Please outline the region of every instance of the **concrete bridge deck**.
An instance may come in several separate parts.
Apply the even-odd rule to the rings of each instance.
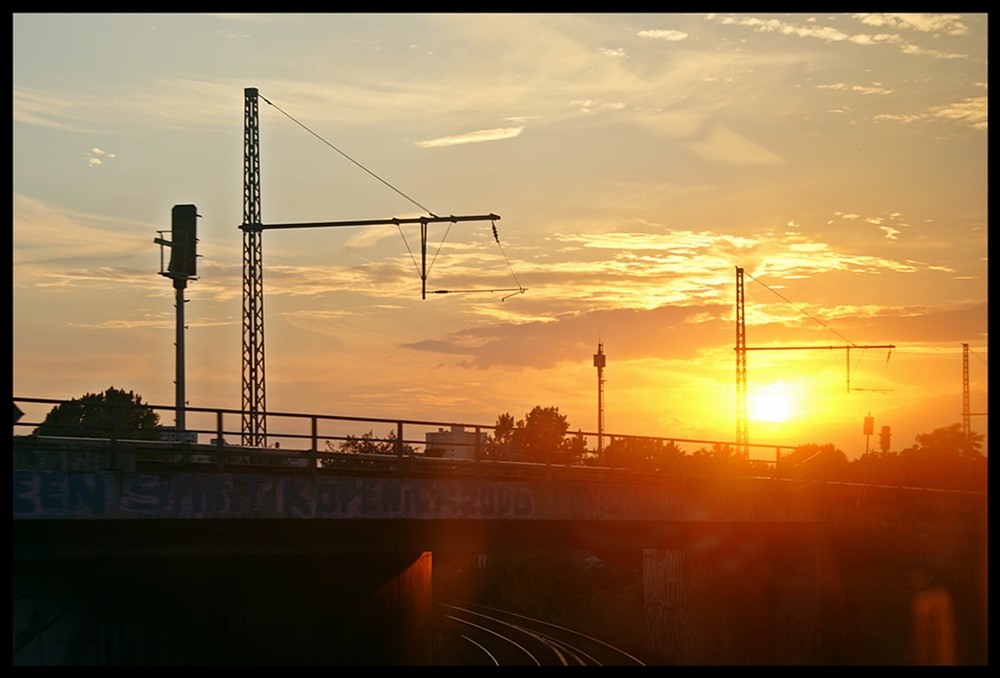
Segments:
[[[277,465],[224,465],[195,449],[147,463],[130,446],[90,442],[55,445],[15,438],[13,480],[15,631],[15,663],[121,664],[423,664],[434,663],[429,653],[432,553],[451,549],[486,553],[502,549],[637,549],[645,553],[645,615],[649,647],[666,664],[820,664],[841,632],[830,624],[824,601],[833,599],[851,553],[883,559],[907,556],[944,558],[974,579],[969,591],[985,593],[986,497],[888,488],[802,484],[767,478],[668,478],[608,469],[547,467],[540,465],[421,463],[428,460],[385,459],[326,469],[291,464],[283,454]],[[191,624],[191,614],[225,627],[225,644],[205,643],[206,627]],[[162,640],[164,625],[185,625]],[[334,634],[342,641],[316,644]]]

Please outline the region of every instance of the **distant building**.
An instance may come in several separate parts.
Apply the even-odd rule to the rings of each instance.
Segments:
[[[161,426],[160,435],[160,441],[169,442],[187,442],[197,444],[198,440],[198,435],[196,432],[186,431],[182,433],[178,432],[174,426]]]
[[[454,425],[448,430],[441,428],[436,432],[426,432],[426,454],[429,456],[458,459],[475,459],[476,455],[477,435],[475,431],[466,431],[464,426]],[[479,445],[481,450],[486,440],[486,432],[479,432]]]
[[[190,431],[178,432],[175,426],[161,426],[160,437],[160,442],[187,442],[193,444],[198,444],[198,436],[197,432]],[[178,462],[185,461],[185,462],[208,463],[214,461],[205,455],[175,454],[172,461]]]

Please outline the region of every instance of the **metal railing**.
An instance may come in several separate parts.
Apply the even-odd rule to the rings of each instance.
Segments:
[[[359,450],[372,452],[361,456],[436,459],[443,461],[498,461],[488,448],[497,426],[456,422],[271,411],[266,413],[270,426],[268,447],[248,447],[240,444],[243,411],[238,409],[185,406],[186,426],[182,433],[163,423],[173,418],[176,407],[144,404],[160,417],[159,440],[127,440],[130,445],[151,453],[157,450],[179,450],[180,454],[206,456],[221,464],[238,457],[259,461],[299,460],[312,468],[318,465],[335,466],[347,456],[357,460]],[[704,439],[650,436],[576,430],[566,432],[565,439],[583,440],[583,457],[568,464],[560,464],[539,459],[521,462],[528,465],[566,466],[637,467],[623,457],[608,465],[608,460],[599,458],[594,449],[600,435],[605,453],[613,449],[616,441],[632,448],[648,445],[670,446],[674,449],[693,446],[697,449],[736,449],[735,442]],[[52,408],[67,401],[45,398],[13,397],[14,405],[23,413],[14,423],[15,435],[31,436]],[[775,476],[782,457],[796,448],[789,445],[750,444],[751,448],[773,454],[771,459],[744,459],[746,463],[770,476]],[[112,430],[103,439],[117,445],[126,441],[125,433]],[[444,436],[444,445],[428,441],[435,436]],[[60,438],[73,438],[71,431]]]

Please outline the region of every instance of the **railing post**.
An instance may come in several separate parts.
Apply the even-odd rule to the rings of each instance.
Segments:
[[[121,414],[122,406],[118,404],[113,404],[110,409],[109,414],[111,418],[110,427],[110,444],[112,448],[116,448],[119,439],[121,426]]]
[[[223,422],[223,414],[221,410],[216,412],[216,445],[218,449],[216,453],[217,459],[217,465],[220,470],[224,469],[225,463],[224,455]]]
[[[397,458],[401,459],[403,455],[403,424],[401,421],[397,421],[397,432],[395,444]]]
[[[318,422],[317,418],[314,414],[311,418],[311,451],[315,454],[318,450]]]

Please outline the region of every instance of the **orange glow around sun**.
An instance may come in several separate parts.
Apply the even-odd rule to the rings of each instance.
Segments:
[[[789,420],[793,416],[792,405],[792,394],[790,385],[778,382],[752,390],[748,394],[748,415],[751,420],[763,422],[781,423]]]

